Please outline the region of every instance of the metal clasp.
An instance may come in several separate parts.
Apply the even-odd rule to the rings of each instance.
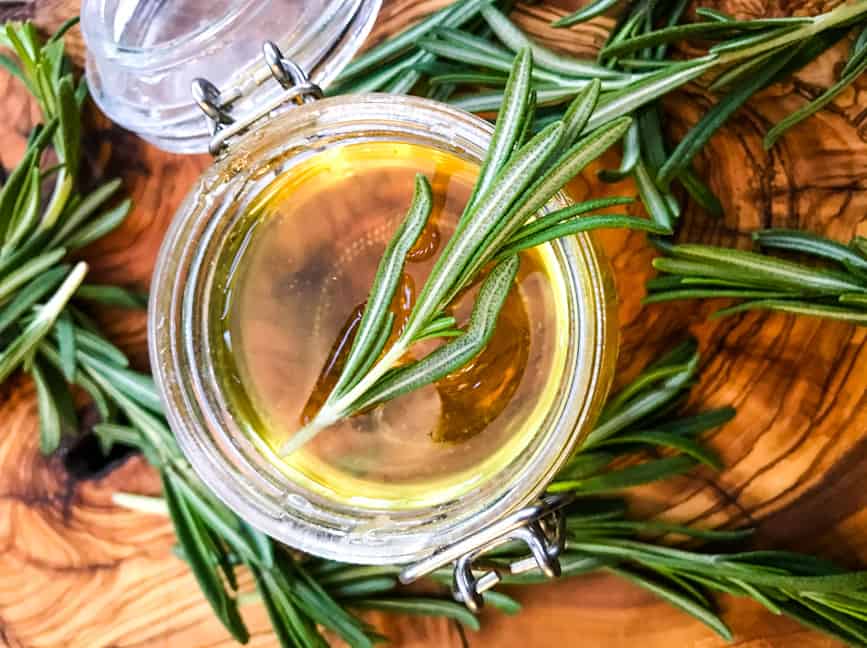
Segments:
[[[212,137],[209,143],[209,152],[216,156],[226,145],[228,139],[247,131],[253,124],[266,117],[273,111],[289,102],[306,103],[321,98],[324,94],[319,86],[311,82],[303,70],[290,59],[284,57],[278,47],[272,41],[266,41],[263,45],[263,55],[271,77],[281,85],[285,92],[249,114],[237,119],[230,114],[232,104],[245,95],[238,87],[223,93],[211,82],[203,78],[195,78],[192,84],[192,92],[194,99],[209,120],[209,129]]]
[[[538,569],[549,578],[559,577],[561,572],[559,558],[565,546],[566,531],[565,524],[566,519],[562,509],[576,499],[573,494],[564,493],[542,497],[539,503],[520,510],[461,541],[443,549],[429,558],[407,566],[399,574],[400,582],[407,584],[454,562],[453,583],[453,595],[456,600],[462,602],[473,612],[478,612],[484,605],[482,594],[491,589],[500,582],[503,573],[519,574]],[[481,555],[505,544],[520,541],[529,549],[529,556],[509,563],[485,561]]]

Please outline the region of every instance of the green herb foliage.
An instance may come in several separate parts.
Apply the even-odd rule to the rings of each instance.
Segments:
[[[716,311],[715,318],[750,310],[765,309],[840,320],[867,326],[867,250],[862,237],[855,237],[848,246],[820,236],[797,230],[771,229],[754,232],[753,237],[762,250],[756,252],[704,245],[657,243],[666,255],[652,262],[661,275],[647,282],[648,294],[644,301],[650,303],[687,299],[723,298],[737,301],[735,305]],[[795,258],[790,259],[778,258],[781,252]]]
[[[625,501],[617,497],[624,489],[684,474],[701,464],[718,468],[719,459],[700,438],[730,420],[736,414],[730,407],[682,417],[672,413],[695,382],[699,361],[695,343],[689,340],[661,357],[609,399],[598,425],[549,488],[549,492],[573,492],[579,497],[566,513],[567,545],[560,559],[564,578],[604,571],[631,581],[695,618],[729,641],[733,634],[715,610],[714,592],[752,598],[776,614],[785,614],[810,627],[856,645],[864,644],[867,591],[867,572],[849,572],[813,556],[783,551],[721,552],[723,544],[749,539],[750,529],[711,530],[662,521],[629,519]],[[393,588],[400,566],[357,566],[310,558],[309,570],[324,586],[350,593]],[[505,547],[486,559],[486,565],[501,568],[503,585],[520,586],[550,582],[539,573],[508,574],[508,563],[523,556],[521,545]],[[484,600],[507,613],[515,613],[520,606],[496,592],[487,592]],[[360,606],[413,613],[418,611],[412,601],[398,605],[381,602]],[[446,568],[432,575],[434,580],[450,586],[452,575]],[[683,546],[705,543],[713,550],[701,551]],[[459,620],[472,629],[476,624],[468,618]]]
[[[768,149],[790,128],[822,108],[858,78],[867,67],[867,1],[844,4],[816,17],[737,20],[714,10],[698,8],[699,21],[683,24],[686,0],[641,0],[628,4],[595,61],[579,59],[550,50],[533,41],[507,18],[510,2],[459,0],[364,54],[344,74],[337,92],[364,90],[394,91],[380,65],[387,61],[391,70],[414,70],[413,84],[402,84],[400,91],[414,90],[477,113],[496,113],[504,103],[504,88],[512,54],[526,47],[533,51],[535,66],[531,82],[538,106],[533,128],[537,130],[563,117],[564,105],[596,79],[602,91],[589,128],[615,117],[632,113],[633,125],[624,138],[623,162],[619,170],[605,170],[599,175],[606,182],[632,176],[652,221],[671,231],[683,210],[672,186],[677,184],[700,205],[714,215],[721,215],[722,205],[692,169],[692,161],[712,136],[755,92],[792,74],[849,34],[854,34],[847,63],[840,72],[840,81],[768,130],[764,143]],[[706,83],[720,99],[680,141],[671,144],[663,134],[657,98],[690,82]],[[555,22],[554,27],[567,27],[602,14],[620,3],[610,0],[595,0],[575,13]],[[669,57],[670,44],[693,40],[712,44],[706,55],[684,61]]]
[[[125,354],[109,342],[73,300],[131,307],[142,306],[141,296],[113,286],[84,285],[86,265],[65,263],[66,252],[94,240],[120,223],[130,203],[106,208],[120,184],[112,181],[83,196],[78,189],[79,106],[84,97],[83,85],[74,86],[59,40],[71,23],[52,39],[42,44],[31,25],[5,25],[3,38],[21,57],[20,65],[4,57],[0,63],[18,75],[40,102],[47,123],[35,128],[24,158],[0,191],[0,381],[20,367],[31,373],[37,389],[43,451],[56,449],[62,435],[78,431],[69,385],[75,384],[90,395],[102,421],[92,428],[106,453],[118,442],[138,449],[161,474],[164,488],[162,499],[118,493],[117,503],[171,516],[178,540],[177,555],[189,565],[218,618],[239,642],[247,641],[235,571],[242,565],[250,571],[281,646],[315,648],[328,645],[320,629],[329,629],[351,646],[370,646],[381,638],[347,609],[371,609],[447,617],[473,629],[479,621],[449,597],[406,594],[397,588],[398,567],[356,566],[310,557],[298,559],[238,518],[202,486],[169,431],[152,378],[129,368]],[[787,552],[705,553],[670,546],[679,537],[715,542],[743,539],[749,532],[696,529],[657,521],[629,520],[624,502],[610,497],[623,489],[680,474],[700,464],[716,468],[720,461],[698,438],[729,420],[735,412],[726,408],[681,418],[672,413],[694,382],[699,361],[694,344],[688,342],[659,359],[609,401],[595,429],[549,489],[574,492],[580,497],[567,518],[568,541],[562,560],[564,576],[576,576],[603,569],[640,584],[729,638],[730,632],[716,614],[708,592],[719,591],[752,598],[773,610],[852,643],[865,643],[865,574],[847,573],[822,560]],[[493,260],[504,250],[499,279],[487,290],[494,303],[514,265],[514,250],[562,230],[547,228],[576,227],[576,217],[624,201],[615,199],[574,206],[528,223],[522,218],[495,232],[499,246],[482,247]],[[812,277],[812,284],[834,291],[862,273],[867,243],[856,237],[850,249],[826,241],[776,232],[758,238],[763,245],[806,252],[841,263],[847,272]],[[525,140],[527,107],[509,103],[514,119],[498,128],[479,191],[496,192],[501,171],[512,158],[510,139]],[[555,129],[576,138],[587,125],[599,88],[586,90]],[[485,601],[507,614],[515,614],[521,606],[500,592],[486,592]],[[451,329],[455,321],[438,314],[418,328],[418,336]],[[538,574],[504,575],[505,584],[529,584],[544,581]],[[51,144],[61,165],[42,172],[41,157]],[[564,151],[589,155],[593,133]],[[44,207],[38,189],[54,178],[54,187]],[[483,333],[497,308],[482,304],[483,318]],[[424,214],[424,182],[420,180],[416,209]],[[387,293],[389,268],[384,269],[376,288]],[[478,193],[467,208],[485,204],[488,194]],[[840,293],[852,304],[863,298],[856,291]],[[619,217],[583,216],[610,225]],[[491,560],[505,562],[514,550],[509,548]],[[435,573],[435,581],[449,582],[449,572]],[[412,230],[417,217],[412,210],[405,229]],[[401,246],[395,245],[394,263],[400,263]],[[382,348],[374,335],[368,349]],[[370,318],[382,322],[382,316],[372,310]],[[469,256],[478,265],[486,257]],[[516,93],[524,87],[513,78]],[[780,270],[773,281],[788,277]]]
[[[0,44],[15,52],[18,61],[2,55],[2,65],[25,84],[40,107],[44,121],[32,130],[23,159],[12,169],[0,193],[0,381],[5,380],[15,369],[23,367],[35,380],[41,423],[41,447],[45,453],[57,449],[62,433],[75,431],[77,424],[68,383],[80,382],[74,364],[78,333],[86,328],[69,304],[88,272],[85,262],[70,263],[67,254],[92,242],[118,225],[129,210],[129,200],[109,205],[120,183],[111,181],[89,192],[83,192],[79,178],[81,107],[87,92],[83,82],[76,84],[69,64],[63,54],[63,33],[73,24],[72,20],[44,44],[31,24],[6,23],[0,30]],[[52,334],[59,338],[59,361],[54,365],[35,352],[41,343]],[[49,165],[49,147],[55,156]]]

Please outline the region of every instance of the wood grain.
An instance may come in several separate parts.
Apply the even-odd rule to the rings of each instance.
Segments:
[[[690,332],[699,338],[704,356],[702,378],[692,397],[691,407],[737,406],[738,417],[712,437],[728,468],[721,473],[701,472],[637,492],[633,500],[638,511],[710,526],[757,525],[759,545],[820,553],[853,567],[867,564],[867,397],[867,329],[779,314],[752,313],[712,323],[705,318],[717,305],[688,303],[642,308],[640,302],[653,254],[637,233],[609,232],[600,237],[612,260],[621,297],[620,321],[623,339],[618,380],[626,381],[655,353]],[[0,388],[0,638],[9,647],[231,646],[232,642],[212,617],[186,567],[171,554],[173,539],[169,524],[159,516],[131,513],[112,504],[113,491],[156,493],[159,482],[140,458],[129,458],[97,478],[77,479],[59,459],[39,456],[32,384],[20,376]],[[842,54],[838,47],[787,84],[772,87],[756,98],[713,138],[696,164],[725,204],[726,216],[718,221],[692,209],[684,216],[684,240],[748,245],[748,231],[763,226],[798,226],[841,239],[867,231],[867,113],[863,110],[867,80],[861,80],[818,115],[792,130],[770,154],[763,151],[759,140],[769,125],[829,85]],[[526,608],[515,619],[485,612],[482,632],[462,635],[452,622],[374,614],[370,619],[400,647],[518,646],[532,648],[556,645],[615,648],[630,646],[711,648],[725,643],[694,621],[632,586],[601,575],[513,592]],[[165,155],[95,115],[86,155],[95,173],[121,174],[137,206],[125,226],[85,253],[98,280],[146,285],[158,246],[177,205],[208,159]],[[830,647],[838,645],[748,601],[722,598],[721,610],[742,648]],[[562,50],[589,56],[603,42],[610,18],[567,30],[553,31],[546,23],[575,6],[568,0],[519,7],[514,16],[531,34]],[[0,162],[7,168],[20,157],[27,132],[36,115],[21,86],[0,74],[0,95],[5,117],[0,125]],[[742,17],[817,13],[834,3],[791,0],[723,0],[709,4]],[[49,31],[78,9],[74,0],[41,0],[2,6],[0,16],[30,17]],[[390,0],[384,7],[371,40],[379,39],[442,4],[444,0]],[[142,368],[146,360],[143,317],[112,311],[103,322]],[[708,108],[712,98],[691,89],[666,99],[666,124],[677,136]],[[262,609],[252,604],[243,609],[256,646],[274,646]],[[571,184],[578,196],[633,192],[634,188],[599,185],[591,169]],[[76,30],[70,37],[72,54],[80,63],[84,50]]]

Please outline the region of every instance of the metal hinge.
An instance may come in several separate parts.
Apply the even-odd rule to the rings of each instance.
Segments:
[[[244,133],[255,123],[271,114],[276,109],[288,103],[306,103],[323,97],[322,89],[312,82],[304,71],[290,59],[284,57],[278,47],[272,41],[266,41],[263,45],[263,57],[272,77],[284,88],[284,92],[269,102],[250,113],[237,118],[230,114],[232,104],[244,95],[239,88],[235,88],[223,93],[212,83],[206,79],[196,78],[192,83],[192,92],[194,99],[209,120],[209,129],[212,137],[209,143],[209,152],[213,155],[217,156],[226,145],[229,138]]]
[[[453,563],[453,595],[456,600],[462,602],[473,612],[479,611],[484,603],[482,594],[499,583],[504,573],[519,574],[537,569],[550,578],[557,578],[561,573],[559,557],[564,548],[566,535],[565,518],[562,509],[575,500],[574,495],[565,493],[542,497],[538,504],[526,507],[496,522],[467,538],[443,549],[430,557],[406,567],[399,574],[400,582],[407,584]],[[509,562],[485,560],[483,555],[508,543],[521,542],[529,549],[528,557]]]

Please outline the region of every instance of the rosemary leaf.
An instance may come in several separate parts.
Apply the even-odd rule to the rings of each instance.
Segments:
[[[507,80],[507,76],[495,74],[486,74],[475,72],[455,72],[453,73],[445,73],[432,76],[429,80],[431,84],[435,86],[440,85],[467,84],[477,86],[493,86],[495,87],[504,86]]]
[[[528,47],[532,52],[533,57],[541,66],[549,70],[577,78],[601,79],[619,79],[625,77],[622,73],[608,69],[590,61],[584,61],[559,53],[553,52],[531,40],[502,13],[492,5],[488,4],[481,9],[481,14],[496,36],[511,49],[516,53]]]
[[[701,605],[697,603],[691,598],[673,589],[644,577],[633,571],[622,567],[609,567],[608,570],[622,577],[651,592],[694,617],[712,629],[727,641],[732,641],[733,637],[730,630],[720,618]]]
[[[92,381],[81,371],[76,371],[73,383],[86,391],[93,401],[102,420],[110,420],[112,413],[110,405],[102,392],[96,384]],[[63,368],[61,364],[60,355],[59,351],[44,339],[37,347],[39,354],[43,357],[57,370],[62,372]]]
[[[805,231],[785,229],[767,229],[754,232],[752,236],[753,240],[764,248],[779,249],[801,252],[840,263],[845,267],[855,267],[861,270],[867,271],[867,258],[863,257],[844,245],[823,237]]]
[[[619,0],[594,0],[579,10],[569,15],[563,17],[551,23],[553,27],[566,27],[586,21],[603,14],[618,4]]]
[[[79,249],[111,232],[121,224],[131,209],[131,201],[128,198],[115,207],[110,209],[95,219],[80,228],[66,239],[65,244],[71,249]]]
[[[715,319],[751,310],[764,309],[773,310],[800,315],[839,320],[867,326],[867,311],[862,312],[840,307],[792,300],[766,299],[761,299],[747,302],[716,311],[711,317]]]
[[[512,59],[511,55],[500,54],[494,51],[483,51],[440,39],[433,39],[428,38],[420,40],[418,45],[427,52],[443,58],[469,65],[479,66],[497,72],[509,72],[512,67]],[[546,100],[547,104],[557,99],[556,91],[569,97],[574,93],[574,89],[586,86],[590,81],[584,80],[561,84],[561,79],[543,70],[534,69],[532,73],[534,80],[539,83],[551,84],[547,91],[551,98]],[[500,98],[501,105],[508,105],[503,93],[491,93],[491,97],[495,96]],[[475,92],[462,100],[467,102],[480,93]],[[491,109],[500,108],[498,104]]]
[[[712,191],[698,176],[691,167],[688,166],[682,170],[678,176],[679,181],[693,199],[705,210],[712,215],[719,218],[723,216],[723,208],[718,198]]]
[[[64,215],[63,220],[50,242],[48,247],[63,244],[70,235],[98,209],[117,192],[121,185],[119,178],[102,185],[87,196],[67,214]]]
[[[669,234],[673,232],[674,225],[676,218],[672,212],[668,203],[650,173],[644,160],[639,158],[634,167],[634,175],[642,201],[651,218],[665,233]]]
[[[73,329],[75,340],[75,346],[80,349],[84,353],[98,357],[120,367],[127,367],[128,361],[124,353],[118,348],[102,336],[95,332],[74,324]],[[60,337],[58,336],[55,331],[55,337]]]
[[[650,304],[689,299],[749,299],[782,298],[795,296],[790,292],[776,292],[759,289],[750,290],[746,289],[692,288],[686,288],[678,290],[668,290],[648,295],[642,299],[642,304]]]
[[[669,421],[659,424],[655,424],[656,429],[674,434],[689,436],[696,436],[704,432],[722,425],[734,418],[736,411],[731,406],[712,410],[688,417],[684,417]]]
[[[601,89],[601,82],[597,77],[589,85],[578,93],[563,116],[563,122],[565,126],[563,141],[561,145],[561,153],[577,141],[587,125],[592,114],[597,105]]]
[[[332,588],[330,591],[332,595],[339,599],[363,598],[392,591],[398,586],[398,580],[394,577],[373,577],[339,586]],[[351,601],[346,602],[351,605]]]
[[[720,39],[743,32],[779,27],[786,29],[793,26],[798,27],[808,25],[813,22],[813,18],[773,18],[756,20],[736,21],[714,21],[677,25],[656,30],[606,46],[599,54],[604,57],[621,56],[662,44],[667,44],[683,40],[696,39]]]
[[[746,78],[753,75],[756,69],[763,67],[768,60],[779,55],[785,48],[780,48],[775,50],[770,50],[754,58],[747,59],[740,63],[734,65],[721,73],[708,88],[712,92],[718,92],[735,84],[745,82]]]
[[[36,315],[17,337],[0,352],[0,382],[4,381],[15,368],[27,357],[34,352],[40,342],[52,329],[58,317],[86,275],[87,267],[85,263],[79,261],[47,303],[39,308]]]
[[[520,47],[514,52],[490,40],[458,29],[441,28],[436,31],[437,36],[465,48],[479,52],[489,54],[495,54],[498,58],[511,63],[515,55],[524,49],[532,49],[527,46]]]
[[[598,443],[593,447],[602,448],[619,445],[638,443],[671,448],[676,450],[694,459],[699,462],[718,470],[724,466],[717,455],[700,444],[687,437],[654,430],[629,434],[622,434]]]
[[[163,409],[162,403],[157,395],[153,379],[149,376],[112,364],[111,361],[94,354],[80,352],[78,356],[80,362],[88,368],[94,371],[98,371],[100,375],[111,381],[115,388],[121,391],[135,402],[150,411],[156,413],[162,413]]]
[[[703,18],[707,18],[710,20],[720,22],[730,22],[736,20],[733,16],[725,12],[708,7],[698,7],[695,11],[696,15]]]
[[[502,258],[529,248],[535,247],[550,241],[579,233],[598,229],[609,228],[632,229],[658,234],[667,234],[671,231],[653,222],[643,218],[623,215],[607,215],[593,215],[556,224],[541,230],[524,238],[513,240],[498,252],[496,259]]]
[[[61,369],[66,380],[71,383],[75,383],[76,371],[76,362],[77,344],[74,325],[71,318],[67,312],[62,312],[55,323]]]
[[[833,85],[818,97],[796,111],[790,114],[768,131],[763,141],[764,149],[770,149],[783,134],[789,129],[820,110],[830,102],[857,79],[867,68],[867,50],[864,50],[858,57],[856,61],[844,75]]]
[[[515,615],[522,611],[522,606],[514,599],[502,593],[494,591],[488,591],[483,593],[483,599],[485,603],[494,607],[499,611],[510,616]]]
[[[798,291],[813,289],[830,293],[867,292],[867,288],[846,274],[833,271],[810,268],[788,261],[741,250],[716,248],[712,246],[693,244],[675,245],[674,254],[679,257],[704,263],[710,268],[718,268],[721,275],[729,271],[740,280],[743,277],[747,283],[755,283]]]
[[[616,171],[605,169],[599,171],[598,175],[600,180],[604,182],[618,182],[631,174],[635,168],[640,156],[640,135],[638,127],[638,122],[633,121],[626,133],[623,141],[621,162],[619,167]]]
[[[798,24],[786,27],[756,33],[743,35],[735,37],[713,46],[709,49],[709,53],[714,54],[722,54],[743,49],[771,41],[792,33],[798,30],[799,26]],[[737,24],[731,22],[727,24]]]
[[[587,128],[593,129],[608,121],[623,115],[627,115],[632,111],[697,78],[716,64],[714,57],[707,57],[702,59],[697,59],[670,69],[664,69],[630,85],[627,89],[607,94],[602,96],[598,106],[588,123]]]
[[[603,474],[573,481],[556,481],[549,485],[548,492],[554,493],[570,491],[576,491],[586,495],[614,492],[664,479],[690,471],[697,465],[696,461],[690,457],[682,455],[653,460],[622,468],[608,471]]]
[[[249,634],[241,619],[236,602],[227,592],[218,573],[213,568],[215,561],[206,548],[205,531],[195,518],[182,497],[175,490],[175,480],[170,473],[163,472],[162,476],[163,490],[167,506],[173,522],[176,534],[191,568],[203,593],[217,616],[236,641],[246,643],[249,638]]]
[[[602,209],[634,203],[633,198],[619,197],[596,199],[570,205],[539,217],[524,225],[512,234],[508,241],[509,244],[543,230],[552,225],[577,216],[581,216],[590,212]]]
[[[524,123],[529,113],[527,105],[530,95],[530,77],[533,64],[531,51],[525,49],[520,52],[515,59],[514,67],[503,93],[503,109],[498,119],[483,163],[479,172],[479,176],[457,227],[457,234],[465,228],[479,197],[484,196],[514,151],[516,143],[520,142]]]
[[[142,293],[127,289],[120,286],[108,285],[84,284],[79,289],[76,294],[78,298],[100,303],[105,305],[133,309],[139,309],[146,308],[147,304],[147,295]]]
[[[406,217],[397,232],[387,246],[380,261],[363,315],[342,372],[332,392],[336,397],[354,385],[358,368],[365,363],[372,350],[378,355],[382,348],[376,349],[381,338],[380,332],[392,300],[403,272],[406,256],[418,238],[427,223],[432,207],[432,197],[430,185],[424,175],[418,174],[415,179],[415,187],[411,205]]]
[[[66,252],[64,249],[57,249],[34,257],[0,279],[0,303],[6,301],[23,285],[47,271],[64,257]]]
[[[58,448],[61,437],[61,430],[60,417],[54,396],[48,384],[48,380],[38,362],[34,362],[30,370],[36,387],[40,437],[40,449],[43,454],[51,454]]]
[[[860,64],[861,58],[866,50],[867,42],[867,26],[862,26],[857,36],[854,40],[850,49],[849,57],[844,67],[840,72],[840,76],[845,76],[856,66]]]
[[[57,287],[69,272],[70,268],[66,265],[58,265],[44,272],[16,291],[15,296],[6,303],[0,310],[0,334],[5,331],[44,297]]]
[[[0,256],[7,257],[35,228],[39,219],[41,203],[41,173],[34,158],[33,164],[24,182],[21,193],[13,209],[13,216],[8,225],[5,238],[0,249]]]
[[[366,52],[352,61],[342,72],[340,76],[341,81],[354,77],[378,66],[392,57],[402,53],[416,44],[418,40],[439,26],[459,27],[477,15],[479,9],[490,0],[457,0],[459,1],[432,14],[396,37],[388,40]]]

